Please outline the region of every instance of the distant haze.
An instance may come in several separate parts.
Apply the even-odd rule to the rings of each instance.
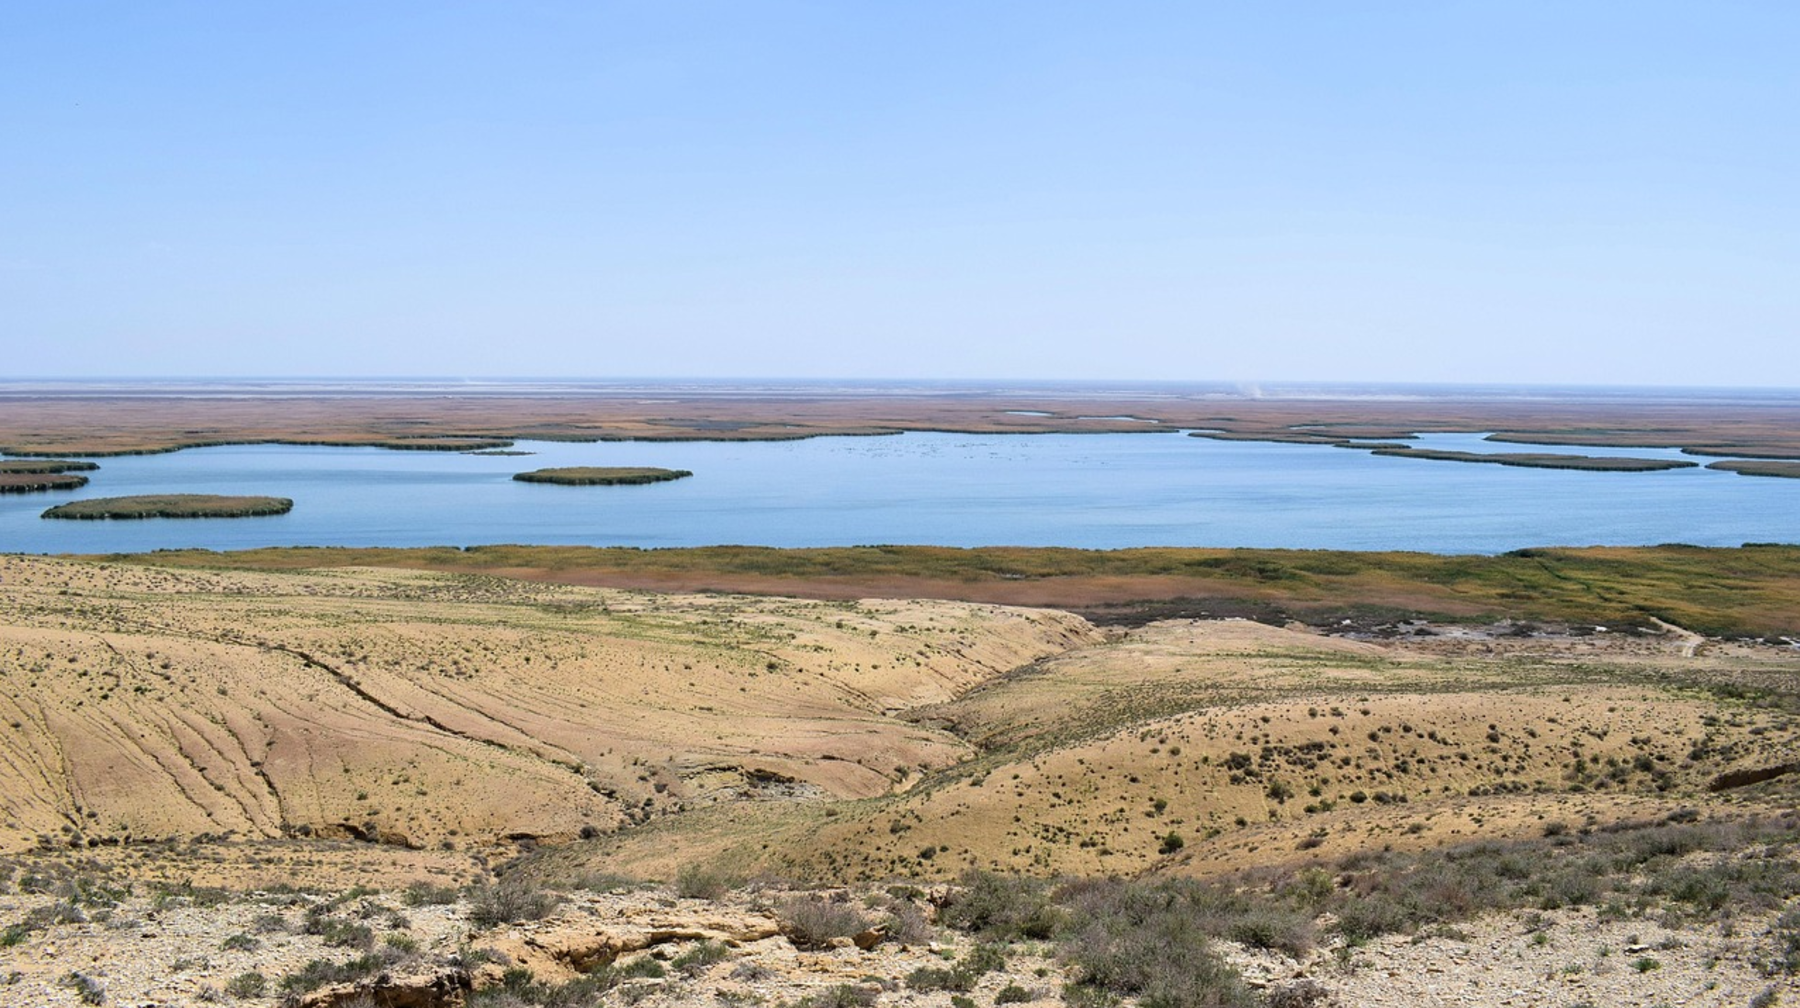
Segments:
[[[0,378],[180,376],[508,376],[1519,383],[1714,386],[1800,386],[1800,5],[1784,2],[1025,3],[569,2],[7,5],[0,18]]]

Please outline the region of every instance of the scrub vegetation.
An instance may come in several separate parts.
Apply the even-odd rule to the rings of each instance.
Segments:
[[[281,548],[229,552],[167,551],[115,559],[166,566],[282,570],[333,567],[385,567],[485,573],[576,583],[840,598],[895,596],[1043,605],[1078,611],[1102,623],[1127,623],[1166,618],[1243,616],[1277,624],[1295,620],[1318,626],[1389,624],[1411,618],[1460,623],[1488,623],[1505,619],[1652,629],[1657,618],[1712,637],[1800,637],[1800,547],[1773,543],[1718,549],[1673,544],[1654,547],[1532,548],[1494,556],[1312,550],[1161,548],[1109,550],[896,546],[796,549],[732,546],[666,549],[524,546],[406,549]]]
[[[1706,468],[1730,471],[1749,476],[1800,478],[1800,461],[1770,460],[1730,460],[1711,463]]]
[[[286,514],[293,506],[292,499],[260,496],[228,496],[197,494],[171,494],[167,495],[141,495],[88,499],[55,506],[43,512],[43,518],[89,520],[167,518],[231,518]]]
[[[1697,467],[1698,463],[1680,460],[1664,460],[1643,458],[1545,453],[1483,453],[1402,447],[1376,447],[1370,454],[1381,456],[1475,463],[1484,463],[1515,467],[1607,472],[1648,472]]]
[[[515,474],[512,479],[523,482],[546,483],[575,486],[600,485],[638,485],[671,481],[692,476],[692,471],[650,467],[561,467],[542,469]]]
[[[76,489],[88,484],[88,478],[82,475],[62,473],[0,472],[0,493],[26,493],[56,490]]]

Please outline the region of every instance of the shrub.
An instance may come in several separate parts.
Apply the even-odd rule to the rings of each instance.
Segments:
[[[725,945],[715,941],[702,941],[671,960],[671,966],[689,977],[698,976],[711,966],[726,959],[729,953]]]
[[[382,959],[374,955],[365,955],[343,963],[337,963],[329,960],[315,959],[281,979],[278,985],[283,991],[299,994],[303,994],[329,984],[357,981],[378,973],[386,966]]]
[[[720,867],[698,864],[683,865],[678,871],[675,880],[675,889],[678,896],[685,898],[716,900],[721,898],[734,887],[735,879]]]
[[[799,1002],[799,1008],[865,1008],[876,1004],[879,994],[879,988],[862,986],[851,984],[841,984],[808,996]]]
[[[1060,954],[1074,969],[1076,993],[1136,996],[1144,1008],[1246,1008],[1256,1002],[1235,971],[1211,949],[1208,913],[1203,901],[1204,889],[1180,884],[1149,885],[1112,882],[1093,884],[1072,894],[1078,897],[1075,925],[1061,944]]]
[[[84,973],[77,971],[72,971],[63,978],[63,985],[73,990],[78,998],[86,1005],[99,1005],[105,1002],[105,988],[98,981]]]
[[[226,984],[225,992],[233,997],[240,998],[257,998],[263,995],[267,987],[267,980],[262,973],[255,971],[247,971],[231,978]]]
[[[415,882],[408,886],[401,897],[406,905],[415,907],[435,905],[447,905],[455,902],[460,892],[455,887],[431,884],[426,882]]]
[[[468,920],[478,928],[489,928],[503,924],[542,919],[549,916],[560,902],[557,895],[535,887],[523,879],[508,877],[492,885],[479,885],[471,887],[468,892]]]
[[[996,1005],[1017,1003],[1027,1003],[1034,1000],[1033,993],[1016,984],[1009,984],[996,993],[994,1002]]]
[[[1267,1008],[1311,1008],[1315,1006],[1328,1003],[1330,991],[1317,981],[1310,979],[1302,979],[1270,988],[1267,994]]]
[[[778,914],[784,933],[795,946],[804,949],[815,949],[827,946],[831,939],[856,935],[871,928],[870,922],[860,909],[852,903],[812,895],[789,899],[780,906]]]
[[[888,938],[902,945],[922,945],[931,941],[936,935],[923,910],[909,901],[896,900],[888,906],[882,923],[886,928]]]
[[[1052,902],[1047,884],[1039,880],[973,870],[961,879],[963,888],[943,908],[940,918],[945,924],[967,931],[996,937],[1044,939],[1053,936],[1064,916]]]
[[[1775,956],[1769,964],[1769,971],[1773,973],[1800,974],[1800,905],[1784,911],[1770,928],[1770,935],[1775,944]]]

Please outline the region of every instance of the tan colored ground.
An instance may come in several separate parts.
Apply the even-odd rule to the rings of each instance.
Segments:
[[[1790,683],[1800,661],[1789,648],[1699,641],[1683,631],[1540,639],[1497,636],[1476,628],[1376,643],[1236,620],[1173,621],[1103,631],[1068,613],[938,601],[834,601],[656,594],[527,583],[485,576],[342,568],[310,573],[214,572],[5,556],[0,753],[0,841],[13,850],[189,839],[347,838],[451,853],[598,837],[558,854],[570,862],[666,879],[684,865],[720,858],[738,869],[809,877],[949,877],[969,865],[1043,873],[1200,872],[1339,855],[1373,844],[1416,847],[1655,814],[1687,803],[1724,804],[1756,792],[1708,792],[1720,773],[1784,764],[1800,749],[1800,724],[1787,711],[1721,693]]]
[[[671,962],[709,934],[729,940],[723,963],[626,985],[608,998],[656,1007],[718,1002],[782,1004],[844,984],[861,985],[887,1004],[950,1008],[950,992],[907,989],[905,975],[967,952],[974,939],[942,928],[925,941],[809,951],[771,929],[781,891],[738,891],[717,904],[676,899],[666,891],[572,896],[550,921],[487,928],[468,921],[468,906],[403,908],[395,894],[409,882],[464,886],[524,852],[514,876],[568,887],[601,875],[670,879],[697,866],[740,878],[916,880],[927,888],[974,865],[1035,874],[1218,876],[1318,863],[1337,873],[1366,853],[1568,833],[1667,817],[1727,820],[1793,808],[1796,775],[1717,790],[1724,774],[1793,766],[1800,735],[1791,700],[1800,658],[1792,648],[1700,638],[1671,623],[1663,632],[1517,637],[1502,628],[1446,627],[1386,640],[1358,640],[1237,620],[1176,620],[1105,630],[1064,612],[942,601],[842,601],[644,593],[459,574],[363,569],[262,573],[6,556],[0,567],[0,885],[0,1005],[78,1004],[72,973],[106,987],[111,1004],[279,1003],[274,981],[317,957],[343,962],[361,953],[301,932],[304,909],[354,885],[386,893],[350,896],[341,909],[429,981],[455,971],[466,943],[499,950],[547,980],[569,980],[572,949],[610,947]],[[1618,920],[1581,906],[1542,914],[1512,912],[1353,948],[1334,938],[1294,957],[1225,943],[1222,951],[1256,984],[1320,983],[1340,1004],[1742,1004],[1766,991],[1797,995],[1793,975],[1765,976],[1774,914],[1764,907],[1709,924],[1650,914]],[[1072,972],[1047,942],[1021,942],[974,993],[986,1005],[1009,983],[1049,1005]],[[251,968],[272,982],[262,997],[218,994]],[[889,898],[876,887],[856,897],[874,917]],[[231,887],[217,906],[191,887]]]
[[[341,570],[318,575],[210,574],[6,556],[0,562],[8,618],[1,628],[0,845],[100,843],[221,833],[245,837],[355,836],[408,846],[483,845],[505,836],[570,840],[584,828],[605,831],[675,810],[751,794],[866,798],[968,755],[960,739],[888,716],[893,711],[942,700],[1011,667],[1099,638],[1081,619],[1063,614],[933,602],[830,603],[706,596],[666,596],[535,586],[491,578]]]
[[[968,866],[1046,874],[1128,874],[1149,870],[1203,874],[1340,856],[1370,847],[1420,848],[1486,837],[1538,836],[1553,821],[1568,828],[1661,815],[1681,806],[1781,800],[1707,789],[1726,770],[1786,764],[1800,748],[1800,719],[1718,695],[1720,685],[1791,679],[1797,661],[1779,649],[1720,645],[1714,653],[1684,658],[1685,637],[1604,637],[1556,641],[1472,637],[1379,645],[1238,621],[1181,621],[1153,625],[1016,670],[947,704],[919,708],[906,716],[971,740],[980,753],[904,794],[840,807],[767,807],[752,817],[703,809],[559,855],[580,862],[666,878],[685,862],[711,860],[804,877],[953,877]],[[1171,831],[1183,837],[1180,851],[1164,854],[1163,840]]]
[[[410,906],[397,893],[299,894],[281,890],[233,893],[217,904],[142,890],[107,906],[85,908],[81,918],[39,928],[17,946],[0,949],[0,1006],[77,1006],[83,1003],[68,978],[77,973],[105,992],[105,1004],[183,1006],[222,1003],[263,1006],[283,1004],[281,981],[314,960],[344,962],[364,951],[332,945],[303,927],[309,907],[329,907],[338,918],[369,927],[372,946],[397,960],[379,979],[321,988],[305,1004],[358,1006],[357,995],[412,990],[416,1000],[386,1003],[457,1006],[461,997],[428,998],[430,982],[457,976],[470,948],[498,951],[542,981],[570,981],[569,955],[604,950],[619,968],[645,959],[659,964],[661,975],[626,981],[603,1000],[577,1002],[664,1008],[742,1004],[786,1005],[848,985],[868,993],[879,1005],[951,1008],[951,991],[914,989],[905,980],[916,971],[962,960],[978,942],[966,934],[935,926],[915,941],[885,940],[871,947],[802,948],[782,933],[783,891],[736,892],[716,901],[677,898],[665,890],[568,893],[549,920],[485,927],[469,920],[468,903]],[[1729,928],[1664,919],[1609,918],[1582,908],[1490,914],[1429,935],[1384,937],[1352,949],[1333,939],[1293,956],[1222,941],[1219,951],[1257,989],[1275,991],[1313,984],[1330,998],[1322,1006],[1497,1006],[1561,1008],[1573,1004],[1739,1008],[1761,994],[1783,1005],[1800,996],[1800,975],[1766,975],[1760,967],[1774,954],[1765,911],[1737,915]],[[993,1005],[1002,988],[1017,987],[1026,1005],[1056,1005],[1075,972],[1048,942],[1028,941],[1007,945],[1002,967],[981,977],[971,992],[980,1005]],[[875,922],[896,902],[877,889],[835,893]],[[13,918],[54,905],[49,896],[0,895],[0,916]],[[682,968],[681,962],[706,940],[719,942],[718,961]],[[496,987],[501,967],[487,964],[472,971],[477,985]],[[262,995],[242,994],[242,977],[262,976]]]

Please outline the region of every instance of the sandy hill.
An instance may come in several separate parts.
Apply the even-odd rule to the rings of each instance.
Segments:
[[[1054,612],[937,602],[824,603],[541,587],[490,578],[344,570],[309,575],[217,574],[7,556],[0,561],[5,616],[0,642],[0,847],[102,843],[214,833],[246,837],[351,836],[409,846],[491,842],[501,837],[568,839],[715,802],[762,795],[862,799],[967,757],[968,745],[953,735],[893,717],[896,712],[946,700],[1005,670],[1100,639],[1082,619]]]

